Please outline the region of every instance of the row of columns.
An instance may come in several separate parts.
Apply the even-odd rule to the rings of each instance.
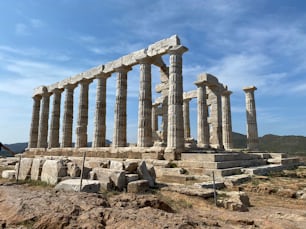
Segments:
[[[31,127],[30,134],[29,148],[37,148],[72,147],[74,90],[79,83],[80,89],[77,125],[76,130],[76,143],[75,147],[87,147],[88,105],[88,95],[89,85],[93,80],[83,79],[77,84],[68,84],[62,89],[57,88],[50,92],[44,86],[42,94],[33,96],[33,106]],[[169,89],[168,96],[167,111],[169,118],[166,125],[168,126],[167,147],[167,152],[181,152],[184,147],[183,108],[182,54],[188,50],[182,46],[178,46],[169,51],[170,58],[169,75]],[[148,147],[153,145],[152,130],[156,128],[157,124],[156,120],[152,121],[151,66],[151,60],[147,58],[139,60],[140,68],[140,81],[139,96],[138,119],[138,136],[137,145],[140,147]],[[127,74],[131,67],[123,66],[114,70],[117,72],[116,93],[116,100],[114,116],[114,125],[112,147],[125,147],[127,144],[126,134],[127,120],[126,108],[127,100]],[[92,147],[101,147],[105,146],[106,119],[106,80],[111,75],[103,73],[95,77],[97,81],[96,108],[95,114],[93,144]],[[65,91],[64,113],[62,123],[62,135],[61,144],[59,140],[60,113],[61,101],[61,93]],[[53,107],[48,141],[49,104],[51,95],[53,95]]]

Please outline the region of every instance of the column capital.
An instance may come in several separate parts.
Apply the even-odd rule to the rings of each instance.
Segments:
[[[229,90],[225,90],[222,92],[222,96],[230,96],[232,93],[233,92]]]
[[[251,92],[256,90],[258,89],[254,86],[247,86],[249,87],[245,87],[242,89],[246,92]]]
[[[63,92],[65,90],[62,88],[55,88],[50,91],[54,94],[58,94]]]
[[[89,84],[94,80],[90,79],[87,79],[85,78],[81,80],[77,83],[81,84],[85,84],[83,85]]]
[[[63,86],[65,89],[73,89],[77,87],[77,84],[67,84]]]
[[[35,94],[37,95],[32,96],[33,100],[38,101],[42,99],[42,96],[39,94]]]
[[[168,50],[168,54],[173,55],[171,54],[176,54],[181,55],[185,52],[188,51],[188,48],[184,46],[180,45],[176,46],[175,46]]]
[[[47,87],[43,87],[41,95],[43,97],[49,97],[52,93],[48,91],[48,88]]]
[[[183,102],[190,102],[192,99],[193,98],[183,98]]]
[[[139,64],[152,64],[153,61],[151,57],[146,57],[142,58],[136,59]]]
[[[132,67],[123,65],[122,66],[115,68],[114,69],[115,72],[123,73],[127,73],[127,72],[132,70]]]
[[[106,73],[102,72],[95,76],[96,79],[104,79],[105,78],[106,79],[110,77],[112,75],[110,73]]]
[[[208,81],[204,80],[197,80],[199,81],[195,81],[194,84],[198,87],[204,86],[208,86],[209,85]]]

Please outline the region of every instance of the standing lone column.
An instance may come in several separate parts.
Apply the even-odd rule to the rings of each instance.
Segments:
[[[151,72],[151,65],[149,61],[149,59],[143,59],[139,61],[140,65],[140,76],[139,95],[138,118],[138,131],[137,146],[140,147],[147,147],[152,146],[152,105]]]
[[[185,139],[189,139],[191,137],[190,132],[190,118],[189,105],[189,101],[190,103],[191,99],[184,99],[183,102],[183,111],[184,127],[184,137]]]
[[[79,104],[77,128],[76,129],[76,143],[75,147],[78,148],[83,147],[87,147],[87,136],[88,116],[88,95],[89,85],[92,81],[90,80],[84,79],[79,82],[80,86]]]
[[[33,98],[33,105],[32,116],[30,132],[30,137],[29,141],[28,148],[37,148],[38,136],[39,121],[40,107],[41,96],[39,95],[35,95]]]
[[[126,136],[126,123],[127,117],[126,113],[127,93],[127,72],[132,69],[131,68],[123,67],[116,69],[117,73],[117,80],[116,97],[114,124],[113,142],[112,145],[114,147],[125,147],[127,143]]]
[[[69,84],[65,86],[65,91],[66,95],[65,95],[64,114],[63,121],[62,134],[62,138],[61,147],[72,147],[72,137],[73,117],[73,112],[74,88],[78,85],[71,84]]]
[[[223,140],[223,144],[225,149],[231,149],[233,148],[232,139],[232,128],[231,113],[230,96],[232,93],[231,91],[225,90],[222,94],[222,128]]]
[[[222,149],[223,148],[222,137],[222,115],[221,111],[222,107],[221,102],[221,96],[220,89],[218,85],[210,85],[209,88],[211,92],[211,122],[212,126],[211,139],[211,145],[216,148],[218,149]]]
[[[251,150],[258,150],[258,144],[259,142],[258,137],[258,133],[256,116],[256,112],[255,101],[254,92],[257,88],[254,86],[249,86],[251,87],[247,87],[243,88],[246,94],[246,106],[247,126],[247,148]]]
[[[183,90],[182,67],[182,57],[183,53],[187,51],[187,48],[183,46],[177,46],[167,52],[170,54],[169,81],[168,106],[168,124],[167,143],[167,147],[165,151],[165,155],[167,158],[176,160],[181,158],[181,153],[184,149],[184,139],[183,116]],[[168,153],[173,153],[169,155],[166,155]]]
[[[38,143],[38,148],[47,148],[48,144],[48,129],[49,111],[50,93],[49,93],[47,88],[45,86],[43,89],[42,100],[42,104],[40,118],[39,124]]]
[[[106,81],[108,76],[110,75],[106,75],[102,74],[103,75],[97,76],[97,82],[96,103],[95,119],[94,128],[93,142],[92,146],[93,148],[100,147],[104,147],[106,143]]]
[[[63,90],[61,89],[56,88],[52,91],[53,93],[53,107],[51,121],[49,138],[49,142],[48,147],[51,148],[59,147],[59,134],[60,120],[60,116],[61,98],[61,94]]]
[[[199,82],[195,82],[195,83],[197,87],[197,134],[197,146],[201,148],[209,148],[210,144],[210,140],[209,142],[210,136],[209,127],[207,118],[208,118],[207,94],[206,90],[206,86],[205,82],[201,81]]]

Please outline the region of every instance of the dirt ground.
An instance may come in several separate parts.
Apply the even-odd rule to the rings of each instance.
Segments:
[[[14,181],[0,180],[0,227],[5,228],[92,228],[243,228],[306,229],[306,200],[297,198],[296,191],[306,189],[306,179],[304,175],[304,171],[298,170],[266,177],[258,177],[247,183],[240,185],[240,189],[246,192],[250,198],[251,206],[247,212],[236,212],[214,206],[212,199],[203,199],[199,197],[192,197],[168,191],[153,190],[149,193],[141,194],[118,193],[114,192],[97,194],[56,191],[50,186],[39,185],[30,183],[18,184]],[[232,188],[237,191],[237,186]]]

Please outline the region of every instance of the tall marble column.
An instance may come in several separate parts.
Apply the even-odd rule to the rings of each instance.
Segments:
[[[37,148],[38,137],[39,119],[40,109],[41,95],[35,95],[33,98],[33,103],[32,116],[30,132],[30,137],[29,141],[28,148]]]
[[[42,101],[41,111],[39,124],[38,141],[38,148],[47,148],[48,146],[48,129],[49,111],[50,93],[49,94],[47,87],[43,88]]]
[[[127,131],[126,127],[127,117],[126,113],[127,95],[127,72],[131,70],[131,68],[123,67],[116,69],[117,75],[116,96],[115,112],[114,123],[114,129],[112,146],[115,147],[124,147],[127,145],[126,132]]]
[[[211,139],[211,146],[218,149],[222,149],[223,148],[222,137],[222,115],[221,106],[222,108],[221,101],[221,94],[219,86],[215,85],[210,85],[209,88],[211,92],[211,122],[212,126]]]
[[[148,147],[152,146],[152,100],[151,77],[151,65],[149,59],[143,59],[139,61],[140,65],[140,74],[139,95],[138,118],[138,130],[137,147]]]
[[[232,137],[232,126],[231,113],[230,96],[232,93],[231,91],[225,90],[222,94],[222,128],[223,140],[223,144],[225,149],[231,149],[233,148]]]
[[[182,66],[182,57],[183,53],[187,51],[187,48],[183,46],[177,46],[168,51],[169,55],[170,53],[169,80],[168,107],[168,126],[167,143],[167,147],[164,153],[173,153],[165,156],[171,159],[180,159],[180,154],[184,149],[184,139],[183,116],[183,89]]]
[[[93,142],[92,146],[93,148],[100,147],[104,147],[106,144],[106,82],[109,75],[102,74],[102,75],[97,76],[97,82],[96,103],[96,107],[95,116],[94,129]]]
[[[158,130],[158,117],[157,112],[158,104],[153,104],[152,107],[152,122],[151,120],[152,124],[152,131],[155,132]]]
[[[48,147],[51,148],[59,147],[60,146],[59,141],[59,136],[60,118],[61,99],[61,94],[63,91],[63,89],[60,89],[56,88],[52,91],[53,95],[53,108],[52,112],[50,128],[49,139]]]
[[[185,139],[189,139],[191,137],[190,132],[190,119],[189,102],[192,100],[190,99],[184,99],[183,102],[183,112],[184,128],[184,137]]]
[[[207,97],[206,86],[205,82],[199,81],[201,82],[195,82],[195,83],[197,87],[197,134],[197,146],[201,148],[209,148],[210,144],[210,134],[208,120],[208,114]]]
[[[78,118],[76,130],[76,142],[75,147],[78,148],[83,147],[87,147],[87,136],[88,116],[88,98],[89,84],[93,81],[91,80],[84,79],[79,82],[80,86],[79,104],[78,111]]]
[[[65,86],[65,97],[64,112],[62,130],[62,136],[61,147],[72,147],[72,138],[73,118],[73,112],[74,94],[74,90],[77,85],[78,84],[69,84]]]
[[[259,142],[258,135],[257,123],[256,114],[255,99],[254,92],[257,88],[254,86],[249,86],[251,87],[246,87],[242,89],[245,91],[246,101],[246,106],[247,126],[247,148],[251,150],[258,150],[258,146]]]
[[[168,123],[168,95],[164,97],[162,104],[162,124],[161,122],[162,137],[163,145],[167,145]]]

